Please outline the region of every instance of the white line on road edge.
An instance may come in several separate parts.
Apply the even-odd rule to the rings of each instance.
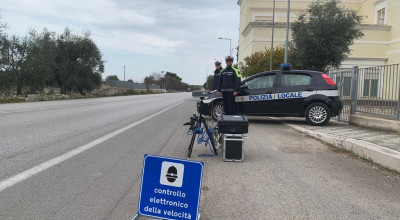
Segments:
[[[93,141],[75,149],[64,154],[47,161],[39,165],[27,170],[12,177],[6,179],[0,182],[0,192],[39,173],[48,169],[83,152],[99,144],[120,134],[148,120],[180,104],[185,103],[183,101],[156,113],[146,117],[127,126],[117,130],[100,138]]]
[[[79,104],[64,105],[60,105],[51,107],[33,108],[31,108],[20,110],[12,111],[14,110],[6,111],[0,111],[0,114],[6,114],[17,113],[33,111],[42,110],[47,110],[60,108],[69,107],[75,107],[82,106],[86,105],[87,107],[88,103],[79,103]],[[91,105],[93,105],[93,102],[88,104]],[[95,103],[94,104],[96,104],[100,104],[99,103]]]

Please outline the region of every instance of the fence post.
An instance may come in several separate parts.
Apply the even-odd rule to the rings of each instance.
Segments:
[[[344,77],[344,73],[343,71],[339,71],[339,83],[338,81],[337,85],[339,89],[339,94],[340,100],[343,100],[343,85]],[[338,121],[341,121],[342,119],[342,114],[339,114],[338,117]]]
[[[398,88],[398,112],[397,117],[399,121],[400,119],[400,76],[399,65],[397,65],[398,75],[399,80],[398,78],[398,80],[399,82],[397,86]]]
[[[357,103],[357,99],[358,93],[357,95],[358,89],[358,75],[359,71],[358,66],[354,66],[353,68],[351,82],[351,102],[350,115],[354,115],[356,113]]]

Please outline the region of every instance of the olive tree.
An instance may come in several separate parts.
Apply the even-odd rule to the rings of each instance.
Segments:
[[[60,35],[56,41],[57,43],[56,69],[55,74],[55,79],[57,83],[61,88],[62,94],[71,91],[78,91],[82,94],[101,86],[101,82],[102,80],[101,75],[104,71],[104,62],[102,59],[102,54],[91,38],[89,33],[85,33],[83,37],[77,35],[73,35],[69,29],[67,28],[62,35]]]

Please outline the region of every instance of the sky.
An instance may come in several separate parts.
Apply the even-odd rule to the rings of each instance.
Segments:
[[[199,1],[183,0],[67,0],[0,0],[0,10],[1,22],[7,23],[9,28],[5,32],[10,35],[25,36],[31,28],[40,32],[46,28],[61,35],[67,27],[75,34],[82,36],[84,31],[90,31],[93,40],[100,50],[105,61],[105,70],[103,74],[103,79],[110,75],[117,75],[120,80],[124,80],[124,64],[125,66],[125,80],[131,79],[137,82],[143,82],[144,78],[152,73],[171,72],[175,73],[182,78],[182,81],[192,85],[202,85],[206,80],[207,75],[213,75],[215,60],[223,61],[225,56],[230,54],[230,41],[232,54],[236,55],[239,35],[239,16],[240,10],[236,0],[203,0]],[[218,39],[219,37],[231,39],[227,40]]]

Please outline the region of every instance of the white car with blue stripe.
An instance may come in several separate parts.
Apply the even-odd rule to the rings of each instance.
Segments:
[[[280,70],[259,73],[244,80],[240,83],[240,90],[237,96],[235,97],[237,114],[267,116],[286,116],[305,117],[308,123],[312,125],[325,125],[331,118],[336,116],[341,113],[343,106],[342,102],[339,97],[338,89],[335,83],[325,74],[321,72],[302,70]],[[216,91],[212,91],[209,95],[204,101],[202,109],[199,102],[197,106],[198,111],[206,115],[210,115],[216,121],[219,114],[223,114],[222,96],[217,96]]]

